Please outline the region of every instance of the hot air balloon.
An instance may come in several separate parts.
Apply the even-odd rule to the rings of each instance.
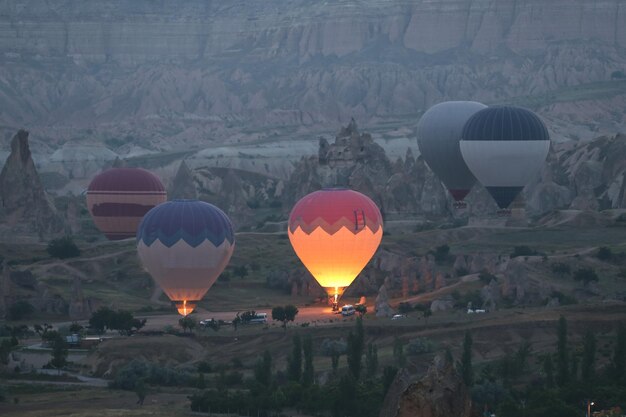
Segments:
[[[550,146],[549,134],[544,124],[538,116],[529,110],[523,108],[504,106],[486,108],[478,112],[469,119],[464,127],[460,147],[463,158],[474,175],[486,188],[501,209],[506,210],[524,187],[541,168],[548,154]]]
[[[367,264],[376,251],[381,241],[383,233],[383,225],[381,213],[373,201],[361,193],[343,188],[331,188],[314,192],[303,197],[293,208],[289,218],[288,235],[292,246],[300,260],[333,300],[333,309],[337,308],[338,299]]]
[[[155,206],[167,200],[165,188],[159,179],[153,174],[145,170],[137,168],[111,168],[97,175],[90,183],[87,192],[87,206],[96,226],[109,240],[117,240],[129,238],[136,236],[138,226],[145,214]]]
[[[175,304],[180,314],[185,316],[191,313],[198,302],[215,282],[230,260],[235,244],[233,228],[229,218],[218,208],[208,203],[195,200],[174,200],[157,206],[148,212],[140,224],[137,234],[137,250],[143,265],[166,294]]]
[[[459,208],[467,206],[462,201],[470,191],[476,181],[463,159],[459,145],[464,126],[468,119],[477,112],[487,107],[480,103],[472,101],[450,101],[437,104],[432,107],[421,117],[417,127],[417,139],[419,150],[425,161],[442,182],[456,201],[455,206]]]

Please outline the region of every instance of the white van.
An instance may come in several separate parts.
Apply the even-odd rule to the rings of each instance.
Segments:
[[[262,324],[267,323],[267,313],[258,313],[248,322],[252,324],[260,323]]]
[[[356,311],[353,305],[346,305],[342,307],[341,314],[344,316],[349,316],[354,315]]]

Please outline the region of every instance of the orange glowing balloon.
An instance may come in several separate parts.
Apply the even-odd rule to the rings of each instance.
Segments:
[[[383,236],[383,223],[380,211],[374,202],[366,196],[355,191],[343,188],[331,188],[311,193],[301,199],[292,209],[289,220],[288,234],[292,247],[301,261],[317,281],[337,303],[338,298],[364,268],[377,250]]]

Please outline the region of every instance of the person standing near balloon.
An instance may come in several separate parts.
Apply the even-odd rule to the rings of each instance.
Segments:
[[[373,201],[361,193],[345,188],[327,188],[307,195],[297,202],[290,213],[288,225],[288,236],[295,253],[319,284],[324,288],[333,304],[333,310],[338,309],[338,299],[371,259],[380,244],[383,234],[383,220],[379,209]]]

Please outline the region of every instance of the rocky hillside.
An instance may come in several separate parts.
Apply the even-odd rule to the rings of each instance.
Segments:
[[[401,2],[389,0],[345,0],[326,2],[268,0],[261,2],[230,0],[221,2],[187,1],[183,4],[140,0],[50,2],[43,0],[21,2],[0,1],[0,64],[4,70],[0,80],[0,125],[5,133],[27,125],[49,155],[67,141],[101,143],[123,155],[204,147],[215,144],[247,142],[299,136],[354,117],[373,127],[390,118],[411,129],[420,113],[436,102],[448,99],[472,99],[487,102],[519,102],[540,110],[549,120],[555,136],[589,138],[594,134],[617,131],[624,126],[624,113],[612,110],[625,107],[626,37],[626,6],[622,0],[546,0],[456,0]]]

